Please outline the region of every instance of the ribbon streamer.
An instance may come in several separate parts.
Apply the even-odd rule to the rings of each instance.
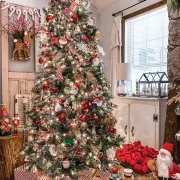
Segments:
[[[11,17],[15,11],[16,9],[16,7],[14,6],[12,6],[9,8],[11,12],[9,13],[9,17]]]
[[[21,10],[20,9],[16,9],[16,14],[18,15],[17,18],[18,20],[20,18],[21,14]]]
[[[26,22],[28,17],[27,14],[27,10],[23,10],[23,15],[25,16],[25,20]]]
[[[34,14],[33,10],[29,10],[29,13],[32,17],[33,22],[35,18],[34,19]]]
[[[2,9],[0,10],[4,10],[7,9],[10,5],[10,3],[8,2],[4,2],[4,6],[0,8]]]
[[[41,18],[41,16],[39,12],[35,7],[33,10],[35,14],[37,14],[38,17]]]

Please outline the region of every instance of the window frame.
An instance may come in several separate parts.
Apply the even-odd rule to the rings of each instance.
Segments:
[[[164,0],[159,2],[144,8],[140,10],[134,12],[122,17],[122,40],[121,53],[122,51],[121,56],[121,62],[124,63],[125,63],[125,36],[126,38],[125,34],[126,36],[125,32],[126,28],[125,30],[125,24],[126,20],[127,20],[136,16],[138,16],[150,11],[154,10],[165,5],[167,5],[167,0]]]

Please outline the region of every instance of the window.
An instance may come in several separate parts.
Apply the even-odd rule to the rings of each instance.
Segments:
[[[144,72],[148,73],[149,72],[167,72],[167,56],[168,34],[168,25],[169,23],[167,6],[161,6],[161,7],[132,18],[125,20],[125,62],[132,63],[133,69],[132,91],[135,92],[135,86],[136,80],[139,80],[141,76]]]

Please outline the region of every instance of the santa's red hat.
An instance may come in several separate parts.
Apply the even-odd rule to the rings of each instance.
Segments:
[[[159,153],[163,153],[169,156],[170,157],[172,157],[171,153],[172,154],[174,150],[174,145],[170,143],[166,142],[162,147],[159,152]]]

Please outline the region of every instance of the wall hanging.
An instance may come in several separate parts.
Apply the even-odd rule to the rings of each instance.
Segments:
[[[1,6],[1,11],[3,11],[8,8],[9,12],[8,11],[7,23],[1,26],[1,31],[13,37],[14,43],[14,47],[12,55],[12,60],[22,61],[26,61],[31,59],[31,47],[33,43],[33,39],[36,38],[37,35],[40,29],[40,26],[35,24],[35,16],[36,16],[40,19],[41,16],[39,11],[36,9],[28,9],[30,10],[23,9],[22,5],[21,8],[14,6],[16,5],[11,5],[7,2],[4,2],[2,8]]]

